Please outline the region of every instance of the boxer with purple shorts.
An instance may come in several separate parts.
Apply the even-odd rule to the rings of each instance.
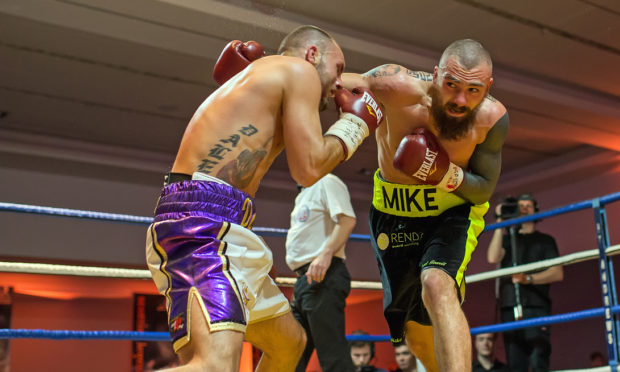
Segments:
[[[249,230],[256,216],[252,197],[214,178],[213,180],[200,180],[184,181],[167,185],[162,192],[155,214],[154,222],[149,231],[149,243],[147,247],[148,264],[159,290],[166,296],[169,313],[169,324],[175,352],[190,340],[188,320],[190,298],[195,295],[211,330],[234,330],[245,332],[246,324],[281,315],[291,310],[287,299],[278,289],[275,283],[267,274],[271,268],[272,258],[271,252],[259,237]]]
[[[216,64],[214,77],[222,86],[209,96],[198,109],[187,126],[176,157],[157,205],[154,220],[147,233],[147,261],[158,289],[167,299],[169,328],[181,365],[173,370],[238,372],[244,339],[263,351],[257,371],[294,371],[305,345],[306,334],[291,313],[289,303],[268,274],[273,264],[272,253],[261,238],[250,230],[256,215],[253,199],[262,179],[279,153],[286,147],[289,170],[294,181],[308,187],[344,160],[350,158],[361,143],[380,122],[383,115],[370,91],[366,89],[347,90],[339,88],[345,63],[341,49],[329,34],[313,26],[300,26],[284,38],[277,55],[262,57],[262,49],[257,43],[234,41],[226,46]],[[342,114],[323,136],[319,113],[332,95]]]

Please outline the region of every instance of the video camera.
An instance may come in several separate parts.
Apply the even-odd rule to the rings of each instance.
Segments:
[[[361,367],[360,372],[373,372],[377,371],[377,368],[375,366],[367,365]]]
[[[500,217],[504,220],[519,217],[520,215],[518,200],[518,198],[511,196],[507,196],[501,203],[500,213]]]

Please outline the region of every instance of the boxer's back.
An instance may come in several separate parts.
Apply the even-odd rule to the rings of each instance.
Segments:
[[[214,176],[249,194],[254,195],[262,178],[283,148],[281,115],[283,98],[286,84],[290,84],[290,64],[307,62],[288,57],[273,56],[260,59],[223,85],[203,102],[192,118],[184,134],[172,171],[189,174],[198,171]]]

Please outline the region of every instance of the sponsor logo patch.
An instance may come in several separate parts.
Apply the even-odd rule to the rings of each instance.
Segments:
[[[390,245],[394,248],[401,248],[413,246],[419,246],[421,241],[423,237],[423,233],[414,231],[413,232],[409,231],[402,232],[394,232],[390,233],[389,239],[390,241]]]
[[[308,220],[310,211],[309,212],[309,208],[306,206],[302,206],[299,211],[297,215],[298,221],[301,222],[305,222]]]
[[[377,238],[377,245],[379,249],[384,250],[388,248],[390,240],[387,234],[381,232]]]
[[[430,260],[432,261],[428,261],[423,264],[422,267],[425,267],[430,265],[435,266],[442,266],[442,267],[447,265],[447,263],[445,262],[438,262],[440,261]]]
[[[170,329],[175,333],[184,329],[185,327],[184,323],[185,314],[183,313],[173,318],[170,322]]]

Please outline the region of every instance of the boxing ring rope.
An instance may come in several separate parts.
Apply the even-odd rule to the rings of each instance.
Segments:
[[[617,371],[618,357],[618,339],[620,324],[614,315],[620,313],[613,274],[613,266],[609,257],[620,252],[620,245],[610,246],[604,205],[620,200],[620,191],[605,196],[486,226],[486,231],[589,208],[594,209],[598,248],[571,254],[547,260],[467,276],[466,281],[470,283],[507,276],[517,273],[528,272],[551,266],[564,265],[598,258],[604,307],[556,315],[472,328],[471,335],[489,332],[500,332],[536,326],[566,322],[595,317],[604,316],[610,366],[586,370],[591,371]],[[0,262],[0,272],[13,272],[42,274],[141,279],[151,279],[149,270],[42,264],[34,263]],[[48,338],[60,340],[69,339],[92,339],[158,341],[169,341],[169,332],[103,331],[63,331],[12,329],[0,329],[0,338]],[[149,225],[153,218],[128,215],[37,206],[0,202],[0,211],[29,213]],[[286,236],[287,229],[256,227],[252,230],[261,236]],[[367,336],[346,335],[348,340],[389,341],[389,335]],[[381,289],[381,283],[374,282],[352,281],[351,288],[366,289]],[[292,286],[297,278],[277,278],[276,282],[280,285]],[[366,241],[370,239],[369,235],[351,234],[350,241]]]
[[[27,338],[48,339],[59,340],[82,339],[113,340],[151,341],[171,341],[169,332],[153,332],[131,331],[87,331],[65,330],[20,329],[0,329],[0,339]]]
[[[69,265],[16,262],[0,262],[0,272],[22,273],[69,276],[100,277],[131,279],[151,279],[151,271],[144,269],[132,269]],[[599,254],[597,249],[592,249],[532,263],[509,267],[466,276],[466,283],[473,283],[508,276],[517,273],[530,272],[554,266],[577,263],[597,258]],[[381,283],[368,281],[351,281],[352,289],[361,289],[382,290]],[[283,286],[293,286],[297,278],[285,277],[279,277],[275,279],[277,284]],[[605,253],[609,256],[620,254],[620,245],[615,245],[608,248]]]
[[[151,273],[147,270],[48,264],[13,262],[0,262],[0,272],[26,273],[35,274],[117,278],[138,279],[151,279]],[[598,258],[598,250],[594,249],[575,253],[533,263],[489,271],[484,273],[475,274],[465,277],[468,283],[476,282],[508,276],[517,273],[533,271],[553,266],[570,264]],[[554,324],[589,318],[604,316],[604,308],[596,308],[587,310],[519,321],[471,328],[472,335],[489,332],[500,332],[548,324]],[[80,339],[89,338],[97,338],[97,331],[90,331],[83,336],[82,331],[76,331],[75,335],[68,331],[52,331],[36,330],[38,332],[28,332],[33,330],[24,330],[12,333],[5,330],[0,330],[0,338],[10,338],[14,337],[21,338],[33,337],[40,338],[65,339],[76,338]],[[351,286],[356,289],[370,289],[381,290],[381,284],[377,282],[352,281]],[[144,331],[136,333],[145,339],[140,340],[160,341],[169,339],[168,332],[151,332],[153,338],[149,338]],[[121,332],[111,331],[103,331],[102,338],[108,339],[127,340],[135,336],[128,336]],[[278,285],[292,286],[297,278],[276,278]],[[620,253],[620,244],[607,248],[607,255],[614,255]],[[389,335],[381,335],[371,341],[389,341]],[[612,307],[612,314],[620,313],[620,306]],[[126,334],[135,335],[134,331]],[[112,332],[110,335],[104,332]],[[359,336],[363,338],[369,336]]]
[[[72,209],[49,207],[12,203],[0,202],[0,211],[26,213],[67,217],[91,219],[105,221],[129,223],[148,225],[152,223],[153,217],[136,216],[124,214],[120,214],[90,211]],[[286,236],[288,230],[283,228],[253,227],[252,231],[262,236],[274,236],[281,237]],[[370,239],[369,235],[359,234],[350,234],[349,241],[366,242]]]

